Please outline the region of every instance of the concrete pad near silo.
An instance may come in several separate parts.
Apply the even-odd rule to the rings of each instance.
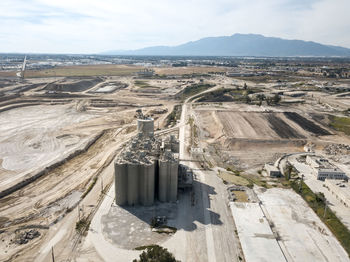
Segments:
[[[278,262],[287,261],[284,256],[264,214],[258,203],[241,203],[230,202],[230,206],[235,222],[245,258],[246,262],[258,262],[263,261]]]

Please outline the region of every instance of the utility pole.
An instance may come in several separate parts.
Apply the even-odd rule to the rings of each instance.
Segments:
[[[27,57],[26,54],[22,65],[21,76],[21,77],[23,80],[25,76],[25,72],[26,66]]]
[[[103,194],[103,179],[101,175],[101,194]]]
[[[54,254],[53,245],[51,250],[52,252],[51,251],[52,254],[52,262],[55,262]]]
[[[299,192],[303,191],[302,190],[302,185],[304,176],[303,173],[300,181],[300,185]]]
[[[325,206],[324,213],[323,217],[325,218],[326,217],[327,205],[327,201],[325,198]]]

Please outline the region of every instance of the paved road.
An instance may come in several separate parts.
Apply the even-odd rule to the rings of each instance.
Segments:
[[[192,239],[193,235],[187,238],[187,241],[197,241],[197,245],[203,244],[206,248],[206,253],[200,255],[202,261],[238,261],[239,254],[239,241],[235,234],[235,225],[230,211],[228,205],[228,195],[225,186],[214,171],[202,170],[198,169],[198,163],[186,161],[182,163],[189,166],[194,169],[194,174],[195,178],[194,185],[194,189],[198,203],[202,207],[203,215],[202,226],[206,234],[202,234],[205,239]],[[192,114],[192,106],[188,98],[185,102],[182,108],[182,112],[179,127],[180,153],[179,153],[180,159],[192,159],[186,149],[189,144],[191,133],[190,126],[186,124],[190,115]],[[194,252],[192,244],[186,245],[188,255]],[[195,256],[192,255],[185,260],[192,261]],[[212,90],[207,90],[207,92]]]

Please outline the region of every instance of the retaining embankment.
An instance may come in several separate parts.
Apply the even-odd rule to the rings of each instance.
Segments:
[[[80,148],[71,153],[64,158],[48,166],[17,183],[0,192],[0,199],[20,189],[33,182],[44,175],[48,174],[49,172],[58,167],[62,165],[73,158],[85,152],[100,138],[105,134],[106,130],[104,130],[100,132],[86,143],[83,148]]]

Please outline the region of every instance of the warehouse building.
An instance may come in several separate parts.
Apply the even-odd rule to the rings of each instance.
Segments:
[[[131,141],[119,157],[115,160],[115,182],[116,204],[121,205],[153,205],[156,199],[163,202],[175,202],[177,199],[178,183],[178,171],[179,167],[178,154],[179,147],[177,139],[173,136],[162,141],[154,136],[154,122],[152,118],[145,117],[141,114],[137,120],[138,134]]]
[[[320,180],[325,181],[325,179],[329,179],[346,180],[348,179],[347,175],[341,170],[332,164],[326,159],[318,157],[308,155],[306,158],[306,163],[310,165],[313,169],[313,172],[319,181]]]

